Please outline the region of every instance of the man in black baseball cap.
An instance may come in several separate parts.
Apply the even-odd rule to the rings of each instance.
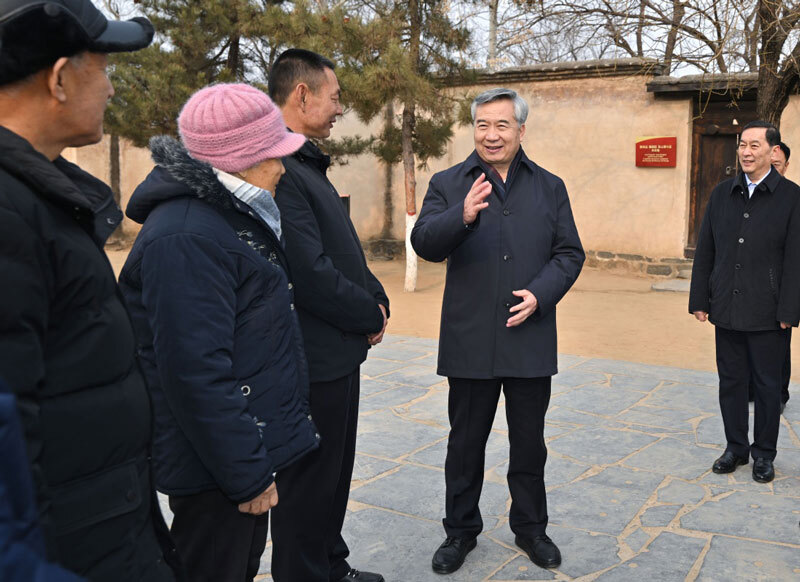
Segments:
[[[103,115],[113,89],[106,73],[108,52],[135,50],[149,45],[154,31],[147,19],[111,23],[87,0],[0,0],[0,274],[0,373],[15,393],[34,481],[40,524],[45,534],[47,558],[93,581],[170,582],[176,580],[175,556],[152,486],[149,462],[152,419],[145,383],[137,362],[134,332],[102,245],[122,218],[109,187],[60,156],[64,148],[96,143],[102,139]],[[39,579],[33,572],[22,573],[18,580]]]

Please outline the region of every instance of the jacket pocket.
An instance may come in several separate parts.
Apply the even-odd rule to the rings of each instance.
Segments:
[[[57,535],[63,535],[133,511],[139,507],[142,502],[137,463],[133,460],[104,471],[51,488],[51,513]]]

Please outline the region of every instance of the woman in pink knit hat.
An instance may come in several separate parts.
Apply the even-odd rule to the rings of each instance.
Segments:
[[[319,438],[309,412],[307,370],[288,267],[282,245],[280,215],[272,194],[283,171],[282,157],[299,150],[306,138],[286,130],[280,111],[264,92],[244,84],[219,84],[202,89],[190,98],[179,115],[180,142],[165,136],[153,138],[149,144],[156,166],[134,193],[125,213],[143,226],[121,274],[120,284],[130,309],[137,336],[141,364],[148,379],[155,415],[153,462],[157,489],[168,496],[174,519],[170,528],[190,581],[253,581],[267,538],[267,511],[279,502],[274,474],[318,447]]]

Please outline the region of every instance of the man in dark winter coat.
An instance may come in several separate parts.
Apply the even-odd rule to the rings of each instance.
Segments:
[[[164,557],[172,560],[170,540],[155,499],[148,460],[152,428],[150,402],[136,358],[133,329],[102,246],[122,217],[107,186],[59,156],[65,147],[86,145],[101,140],[104,109],[113,90],[106,74],[106,52],[140,49],[150,43],[154,31],[148,21],[110,22],[87,0],[0,2],[0,235],[0,270],[4,279],[0,294],[0,372],[16,394],[35,485],[40,524],[44,530],[49,558],[94,581],[166,581],[175,579]]]
[[[560,565],[561,553],[546,534],[547,514],[543,475],[547,452],[543,434],[545,413],[549,403],[552,375],[557,374],[556,305],[578,277],[584,258],[564,182],[528,159],[521,147],[528,110],[526,102],[510,89],[493,89],[480,94],[472,104],[476,149],[465,161],[433,176],[410,240],[416,252],[425,260],[448,262],[441,321],[438,374],[448,376],[450,431],[445,469],[446,491],[445,541],[436,552],[431,565],[436,573],[449,573],[459,569],[483,527],[478,504],[483,480],[485,447],[502,387],[505,394],[510,444],[509,486],[512,497],[510,523],[518,544],[538,566],[550,568]]]
[[[282,501],[273,513],[273,550],[272,573],[276,582],[322,582],[337,581],[380,582],[383,576],[352,569],[346,560],[349,550],[341,534],[347,504],[355,454],[359,391],[359,366],[365,359],[369,345],[380,343],[387,323],[389,302],[380,283],[369,270],[355,230],[333,185],[325,176],[330,160],[310,140],[295,154],[285,159],[286,173],[278,184],[276,200],[285,224],[286,248],[296,287],[296,300],[309,365],[311,411],[323,440],[319,449],[277,476]],[[326,138],[342,109],[339,103],[339,88],[332,62],[310,51],[290,49],[277,58],[269,77],[270,96],[281,108],[288,128],[309,138]]]
[[[281,242],[282,222],[272,196],[283,169],[280,158],[299,149],[306,139],[287,131],[279,110],[262,91],[244,84],[219,84],[197,91],[182,109],[178,122],[182,144],[169,137],[152,138],[151,148],[156,167],[133,194],[126,214],[144,225],[121,272],[120,285],[129,304],[154,405],[156,424],[153,460],[157,488],[168,495],[174,518],[171,531],[192,582],[248,582],[258,574],[260,559],[266,545],[269,509],[279,502],[284,490],[276,485],[274,475],[317,447],[319,439],[307,407],[308,375],[287,261]]]
[[[715,325],[717,365],[720,379],[719,396],[727,443],[725,451],[712,465],[714,473],[730,473],[753,457],[753,480],[764,483],[772,481],[779,425],[783,368],[788,348],[790,327],[797,326],[800,319],[800,188],[771,167],[771,157],[779,147],[781,133],[769,123],[758,121],[747,124],[741,135],[738,150],[742,173],[717,185],[711,195],[701,227],[693,266],[688,310],[700,321],[709,321]],[[752,376],[755,398],[754,442],[750,445],[748,437],[748,384]]]

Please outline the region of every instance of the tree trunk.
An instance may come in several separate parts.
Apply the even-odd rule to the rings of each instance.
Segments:
[[[120,139],[118,134],[112,132],[109,136],[109,176],[110,186],[113,193],[114,199],[118,206],[121,206],[121,178],[120,155]],[[124,237],[123,225],[121,221],[120,223],[110,238],[110,242],[121,242]]]
[[[393,199],[393,164],[389,162],[384,162],[384,184],[385,188],[384,195],[384,219],[381,237],[384,240],[391,240],[393,228],[393,214],[394,210]],[[385,128],[387,132],[391,129],[394,123],[394,110],[393,103],[389,102],[386,107],[385,114]]]
[[[664,66],[667,74],[671,72],[672,61],[678,33],[678,29],[685,13],[685,6],[681,0],[673,0],[673,12],[671,26],[667,37],[664,60]]]
[[[416,193],[415,160],[412,141],[415,122],[415,103],[407,101],[404,105],[402,128],[402,151],[406,204],[406,232],[405,236],[406,256],[406,271],[404,291],[409,292],[415,291],[417,276],[417,257],[410,243],[411,228],[416,221]]]
[[[761,44],[759,50],[759,69],[756,111],[759,118],[772,124],[779,128],[783,110],[788,103],[789,97],[798,88],[798,70],[790,58],[782,72],[780,68],[781,55],[788,35],[782,26],[781,17],[782,2],[774,0],[758,0],[758,13],[761,29]]]
[[[487,68],[491,70],[498,68],[497,55],[497,36],[499,0],[489,0],[489,31]]]
[[[241,59],[240,54],[240,45],[241,41],[240,37],[237,35],[231,38],[231,39],[226,62],[226,67],[231,73],[233,77],[238,79],[238,75],[240,67],[240,63]]]

